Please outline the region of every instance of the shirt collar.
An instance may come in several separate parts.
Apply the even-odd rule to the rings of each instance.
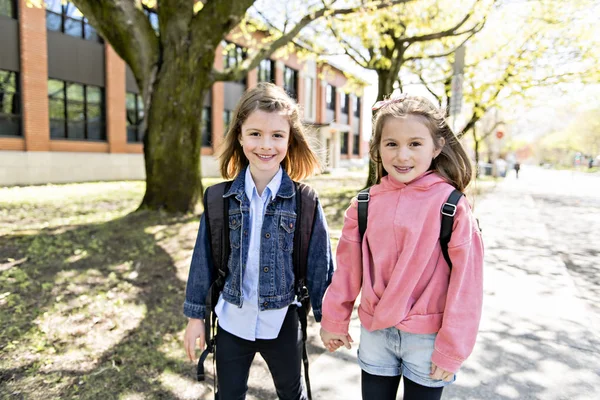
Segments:
[[[265,188],[265,190],[269,190],[270,199],[273,200],[278,192],[280,188],[282,180],[283,172],[281,165],[277,172]],[[256,188],[255,184],[250,172],[250,167],[247,167],[245,174],[245,193],[250,201]]]

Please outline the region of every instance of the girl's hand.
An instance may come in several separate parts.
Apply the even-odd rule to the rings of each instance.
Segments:
[[[188,357],[190,361],[194,361],[195,357],[195,348],[196,340],[199,339],[200,349],[204,349],[205,343],[205,325],[203,320],[199,319],[190,318],[187,325],[184,336],[184,346]]]
[[[436,365],[437,364],[432,363],[431,368],[430,378],[438,380],[442,380],[448,382],[452,381],[453,377],[454,377],[454,373],[444,370]]]
[[[350,335],[344,335],[331,333],[322,328],[321,327],[320,334],[321,338],[324,345],[331,353],[336,350],[343,345],[348,349],[351,349],[351,343],[353,343],[353,340]]]

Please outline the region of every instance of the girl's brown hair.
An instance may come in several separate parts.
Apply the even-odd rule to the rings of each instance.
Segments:
[[[283,112],[287,115],[290,126],[290,134],[287,154],[281,164],[292,180],[297,181],[308,177],[320,171],[320,166],[317,156],[308,143],[304,128],[301,121],[298,105],[283,89],[273,84],[263,82],[245,92],[235,109],[223,144],[222,151],[219,158],[221,174],[225,179],[234,179],[249,163],[238,140],[241,136],[243,124],[252,112],[259,110],[271,113],[276,112]]]
[[[433,160],[429,169],[435,171],[456,188],[461,191],[465,190],[472,178],[472,167],[471,162],[465,150],[447,123],[443,110],[436,107],[428,100],[419,96],[410,96],[402,95],[402,97],[387,100],[377,103],[374,108],[378,106],[373,123],[373,133],[370,143],[370,156],[373,162],[377,164],[376,179],[377,184],[386,173],[381,160],[380,147],[383,127],[386,121],[391,118],[404,118],[410,115],[420,118],[431,134],[437,151],[441,148],[441,153]]]

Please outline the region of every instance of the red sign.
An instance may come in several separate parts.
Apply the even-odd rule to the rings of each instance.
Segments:
[[[496,136],[498,139],[502,139],[504,135],[504,132],[502,131],[498,131],[496,132]]]

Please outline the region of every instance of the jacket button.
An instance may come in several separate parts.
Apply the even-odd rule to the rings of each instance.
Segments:
[[[263,305],[263,306],[267,307],[268,306],[268,302],[264,302]]]
[[[238,224],[237,223],[237,220],[233,220],[232,223],[234,225]]]
[[[267,232],[265,235],[265,236],[267,239],[270,238],[271,234],[270,236],[270,233]]]
[[[293,223],[290,223],[289,226],[291,228],[293,228]]]
[[[268,267],[264,267],[263,270],[265,273],[269,271],[269,268]]]
[[[248,231],[246,230],[244,230],[244,235],[247,236],[248,235]]]

